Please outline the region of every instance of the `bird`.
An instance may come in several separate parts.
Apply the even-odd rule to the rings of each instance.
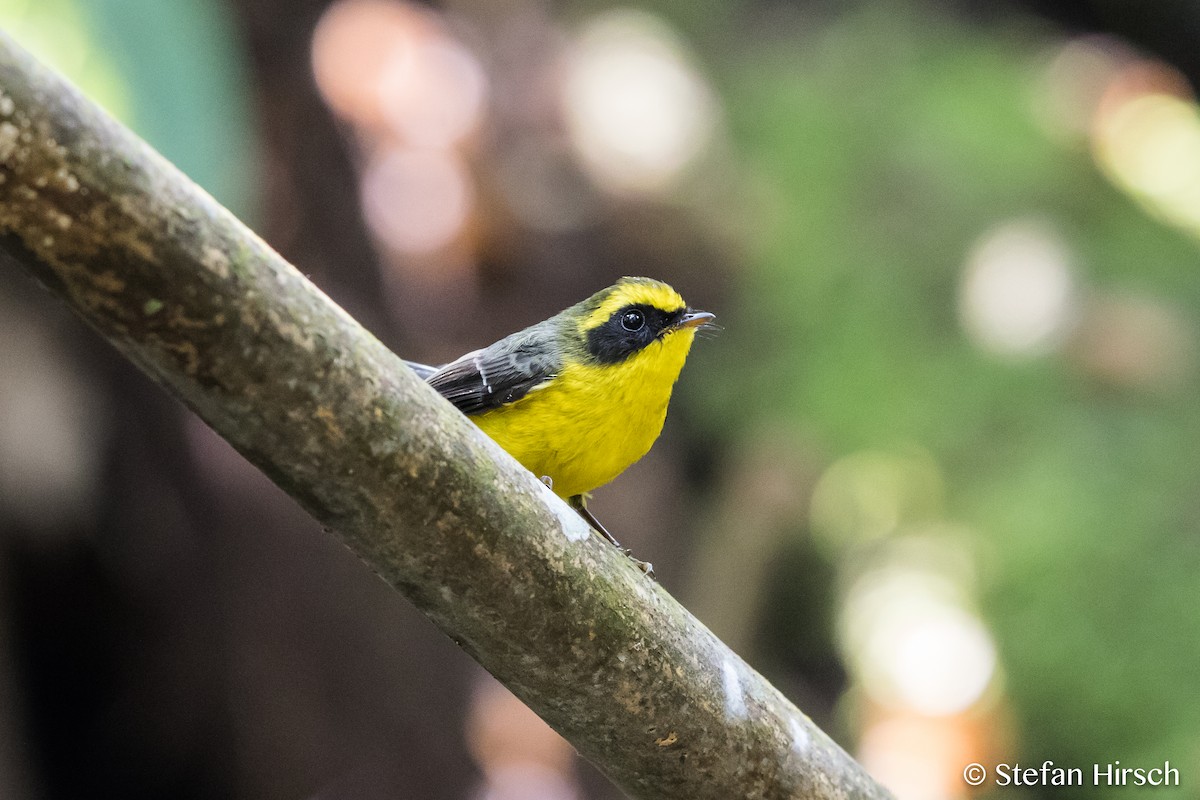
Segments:
[[[591,492],[611,481],[647,453],[661,433],[672,392],[699,329],[714,328],[715,314],[690,308],[677,291],[664,282],[644,277],[625,277],[562,312],[439,367],[406,362],[425,381],[580,514],[592,528],[652,575],[650,565],[633,558],[586,508]]]

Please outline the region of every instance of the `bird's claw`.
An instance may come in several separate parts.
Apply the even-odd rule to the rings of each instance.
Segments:
[[[622,546],[616,548],[626,557],[642,572],[650,578],[657,581],[652,562],[641,560],[634,556],[632,549]]]
[[[595,532],[599,534],[631,561],[641,571],[653,580],[657,580],[651,563],[640,560],[633,556],[631,549],[623,546],[617,541],[586,507],[586,501],[587,495],[577,495],[568,499],[570,504],[590,526]],[[550,478],[543,476],[543,481],[549,485]]]
[[[657,580],[652,563],[647,561],[643,561],[633,557],[626,549],[625,554],[643,574],[652,580]]]

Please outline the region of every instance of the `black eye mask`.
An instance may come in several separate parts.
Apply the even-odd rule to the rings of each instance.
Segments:
[[[587,333],[587,350],[596,362],[603,364],[619,363],[650,344],[678,323],[686,312],[685,307],[668,312],[647,304],[631,304],[618,309],[603,323]]]

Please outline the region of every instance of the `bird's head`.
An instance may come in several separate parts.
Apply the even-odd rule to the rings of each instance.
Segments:
[[[712,313],[690,309],[681,296],[667,284],[648,278],[626,277],[582,302],[570,310],[576,319],[577,329],[588,357],[596,363],[611,364],[623,362],[656,342],[669,343],[680,346],[685,354],[697,330],[712,323],[715,317]]]

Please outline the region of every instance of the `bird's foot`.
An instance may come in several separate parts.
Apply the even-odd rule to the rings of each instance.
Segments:
[[[630,560],[644,574],[653,580],[657,580],[651,562],[643,561],[633,556],[630,549],[622,546],[615,538],[596,518],[586,507],[586,499],[584,495],[575,495],[568,500],[570,504],[591,527]]]
[[[624,553],[640,571],[652,580],[657,581],[652,562],[647,561],[643,561],[633,557],[630,551],[627,548]]]

